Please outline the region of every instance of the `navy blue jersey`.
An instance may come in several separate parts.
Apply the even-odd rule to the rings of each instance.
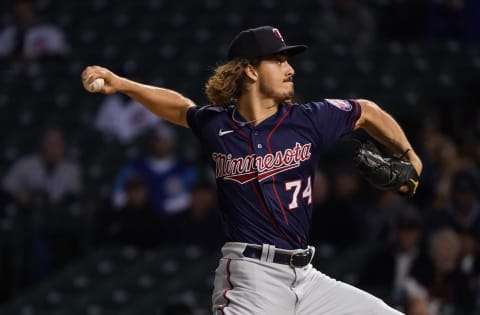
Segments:
[[[307,248],[312,212],[312,188],[316,168],[321,154],[341,136],[352,130],[361,112],[360,104],[350,100],[325,100],[300,105],[284,103],[280,104],[277,112],[256,126],[236,123],[245,119],[232,106],[225,108],[213,106],[193,107],[188,110],[187,117],[189,125],[204,147],[210,153],[212,166],[216,177],[219,201],[226,236],[228,241],[258,244],[271,244],[284,249]]]

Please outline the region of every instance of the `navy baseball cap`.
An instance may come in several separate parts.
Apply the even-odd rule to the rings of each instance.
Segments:
[[[228,60],[231,60],[235,58],[245,58],[249,59],[282,53],[286,53],[287,55],[292,56],[301,53],[307,49],[307,45],[297,45],[287,46],[284,41],[283,37],[278,29],[271,26],[263,26],[255,28],[249,29],[240,32],[233,40],[230,44],[228,51]]]

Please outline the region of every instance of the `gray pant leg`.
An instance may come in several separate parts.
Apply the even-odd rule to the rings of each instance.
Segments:
[[[310,265],[301,269],[296,269],[297,275],[297,285],[294,289],[299,298],[295,315],[357,315],[402,315],[402,313],[389,306],[380,299],[364,291],[343,282],[333,279],[318,271]]]

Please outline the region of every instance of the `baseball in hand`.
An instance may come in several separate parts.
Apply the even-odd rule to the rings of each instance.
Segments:
[[[99,78],[95,80],[91,83],[90,84],[86,81],[88,81],[88,77],[87,79],[82,81],[85,89],[90,92],[97,92],[101,90],[103,88],[104,84],[105,83],[103,78]]]

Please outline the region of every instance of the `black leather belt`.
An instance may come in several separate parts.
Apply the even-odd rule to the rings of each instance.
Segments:
[[[297,253],[293,254],[284,253],[277,251],[274,252],[273,262],[277,263],[291,266],[293,268],[301,268],[307,266],[311,261],[313,257],[313,252],[311,249],[307,249],[302,252]],[[249,245],[248,244],[242,254],[242,256],[256,259],[260,259],[262,254],[262,248],[257,247]]]

